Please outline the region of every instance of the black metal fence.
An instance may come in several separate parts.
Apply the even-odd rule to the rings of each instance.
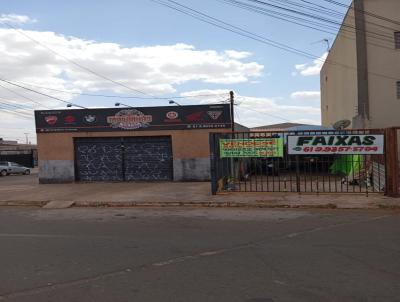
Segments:
[[[35,156],[35,150],[1,150],[0,153],[0,161],[6,161],[13,162],[17,163],[26,167],[31,167],[31,168],[35,167],[35,161],[36,163]]]
[[[381,193],[385,191],[385,179],[384,130],[343,130],[268,132],[210,133],[210,141],[212,193],[227,192],[286,192],[309,193]],[[306,137],[301,140],[305,147],[288,145],[300,137]],[[379,136],[379,145],[372,140]],[[252,146],[251,151],[247,146]]]

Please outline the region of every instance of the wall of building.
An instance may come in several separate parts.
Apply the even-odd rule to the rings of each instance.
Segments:
[[[357,63],[357,54],[355,36],[354,34],[346,32],[346,28],[343,25],[332,47],[328,56],[327,61],[353,67],[355,68],[346,68],[342,66],[333,64],[325,63],[321,71],[321,103],[322,125],[327,127],[331,126],[337,121],[345,119],[352,120],[356,114],[358,99],[357,81],[358,81],[356,69]],[[351,8],[347,14],[344,22],[351,26],[355,27],[354,12]]]
[[[345,33],[342,27],[328,57],[328,61],[338,62],[358,69],[360,75],[365,67],[356,63],[361,54],[366,56],[367,76],[367,81],[361,82],[354,69],[347,69],[340,66],[335,66],[326,63],[321,72],[321,93],[322,125],[327,126],[341,119],[353,120],[352,128],[357,128],[362,124],[366,127],[373,128],[382,128],[400,126],[399,114],[400,110],[400,101],[397,97],[396,90],[396,82],[400,80],[400,50],[395,50],[394,31],[400,31],[400,25],[384,21],[365,14],[366,48],[362,45],[357,45],[353,34]],[[400,0],[362,0],[363,10],[392,19],[400,21]],[[368,99],[367,109],[369,116],[363,123],[355,124],[361,119],[353,118],[365,108],[359,108],[360,88],[367,88],[366,94]],[[350,9],[344,23],[354,26],[354,10]],[[353,40],[343,37],[352,36]],[[359,36],[365,31],[358,31]]]
[[[74,154],[74,137],[118,137],[141,136],[171,136],[172,142],[173,159],[174,181],[204,181],[210,179],[209,137],[209,132],[219,132],[230,131],[227,129],[204,129],[200,130],[184,130],[162,131],[139,131],[109,132],[92,132],[70,133],[37,133],[39,164],[39,182],[44,183],[71,182],[75,181]]]
[[[396,92],[396,82],[400,80],[400,50],[395,50],[394,35],[394,31],[400,31],[400,26],[392,23],[385,22],[376,18],[366,15],[366,28],[367,32],[377,32],[381,38],[377,39],[371,34],[367,34],[367,50],[369,77],[370,115],[370,126],[373,128],[383,128],[396,126],[400,126],[400,101],[397,97]],[[390,19],[398,20],[400,22],[400,0],[364,0],[365,11],[372,12]],[[379,24],[390,28],[390,29],[377,26],[371,23]],[[387,41],[382,41],[382,36],[387,36]],[[382,74],[391,78],[374,75],[375,74]],[[374,45],[378,43],[379,47]]]

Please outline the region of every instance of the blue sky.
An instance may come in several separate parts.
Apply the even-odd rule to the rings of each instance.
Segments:
[[[299,65],[308,64],[303,70],[314,65],[313,60],[277,49],[201,22],[148,0],[84,1],[19,1],[3,1],[0,13],[3,17],[11,15],[27,16],[30,20],[12,24],[30,35],[37,34],[34,38],[58,51],[63,51],[44,32],[50,32],[59,37],[74,37],[82,41],[91,41],[104,49],[104,43],[113,43],[126,50],[144,47],[167,46],[183,44],[192,46],[192,50],[201,52],[207,61],[206,51],[213,51],[222,58],[230,49],[242,54],[231,57],[216,59],[216,65],[225,70],[235,65],[234,75],[240,77],[241,69],[246,69],[243,80],[234,80],[225,82],[220,78],[222,71],[214,71],[220,75],[218,79],[214,78],[212,65],[192,67],[185,65],[185,74],[180,82],[175,73],[169,89],[156,91],[148,87],[134,87],[159,96],[175,96],[185,92],[234,90],[238,95],[238,101],[243,103],[242,111],[238,111],[241,123],[251,126],[283,122],[286,120],[318,123],[319,117],[315,114],[311,116],[307,115],[307,109],[291,114],[295,107],[319,108],[319,74],[303,76]],[[249,12],[216,0],[179,0],[181,3],[247,30],[321,57],[326,51],[327,45],[320,40],[328,38],[332,44],[334,35],[305,28],[269,17]],[[12,68],[24,70],[24,65],[16,66],[18,62],[13,59],[8,74],[0,74],[7,79],[47,87],[60,88],[59,84],[43,77],[42,83],[40,68],[35,68],[28,77],[15,72]],[[97,83],[87,88],[71,85],[86,76],[76,71],[74,80],[64,85],[63,89],[85,92],[131,95],[131,91],[123,91],[118,87]],[[86,106],[112,106],[115,100],[80,96],[76,97],[52,93],[56,96]],[[33,124],[23,121],[18,121],[25,126],[23,130],[13,130],[10,123],[0,125],[4,129],[9,129],[6,136],[1,132],[0,136],[21,138],[23,131],[28,131],[34,140]],[[56,79],[67,79],[74,71],[58,58],[60,71],[50,74]],[[19,34],[0,23],[5,38],[0,40],[7,48],[12,49],[7,43],[13,42]],[[116,80],[120,80],[117,72],[91,62],[90,68]],[[125,102],[135,106],[166,105],[168,101],[136,100]],[[199,80],[194,75],[190,75],[191,70],[196,73],[197,67],[206,74],[210,69],[210,74]],[[212,103],[213,99],[192,98],[181,102],[189,104],[208,101]],[[30,42],[23,51],[29,52],[38,52],[38,46]],[[42,49],[38,59],[43,61],[43,66],[51,66],[46,61],[46,50]],[[324,0],[314,0],[315,4],[319,4],[344,12],[343,8],[329,6]],[[264,113],[253,118],[256,113],[246,110],[246,102],[252,107]],[[9,95],[6,91],[0,90],[0,96],[17,101],[16,96]],[[61,105],[40,98],[36,100],[54,107]],[[36,99],[39,96],[22,91],[25,95]],[[268,106],[275,106],[271,111],[273,116],[269,116]],[[107,60],[107,52],[102,52],[102,59]],[[80,57],[80,64],[88,66]],[[139,69],[130,76],[138,76]],[[126,76],[130,77],[128,71],[122,71]],[[139,81],[146,82],[149,78],[144,78]],[[180,61],[179,54],[174,60]],[[49,90],[39,90],[51,94]],[[49,58],[54,54],[47,52]],[[165,67],[166,74],[171,71]],[[69,52],[62,53],[69,57]],[[341,1],[346,4],[350,1]]]

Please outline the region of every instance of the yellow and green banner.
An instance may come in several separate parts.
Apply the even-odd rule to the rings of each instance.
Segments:
[[[257,139],[220,139],[220,158],[235,158],[256,157],[260,158],[275,157],[283,157],[283,138],[261,138]]]

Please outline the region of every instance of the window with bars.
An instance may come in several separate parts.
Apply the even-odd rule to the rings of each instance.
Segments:
[[[395,32],[394,35],[395,43],[395,47],[396,49],[400,49],[400,32]]]
[[[396,85],[397,95],[397,99],[399,99],[400,101],[400,81],[397,81]]]

